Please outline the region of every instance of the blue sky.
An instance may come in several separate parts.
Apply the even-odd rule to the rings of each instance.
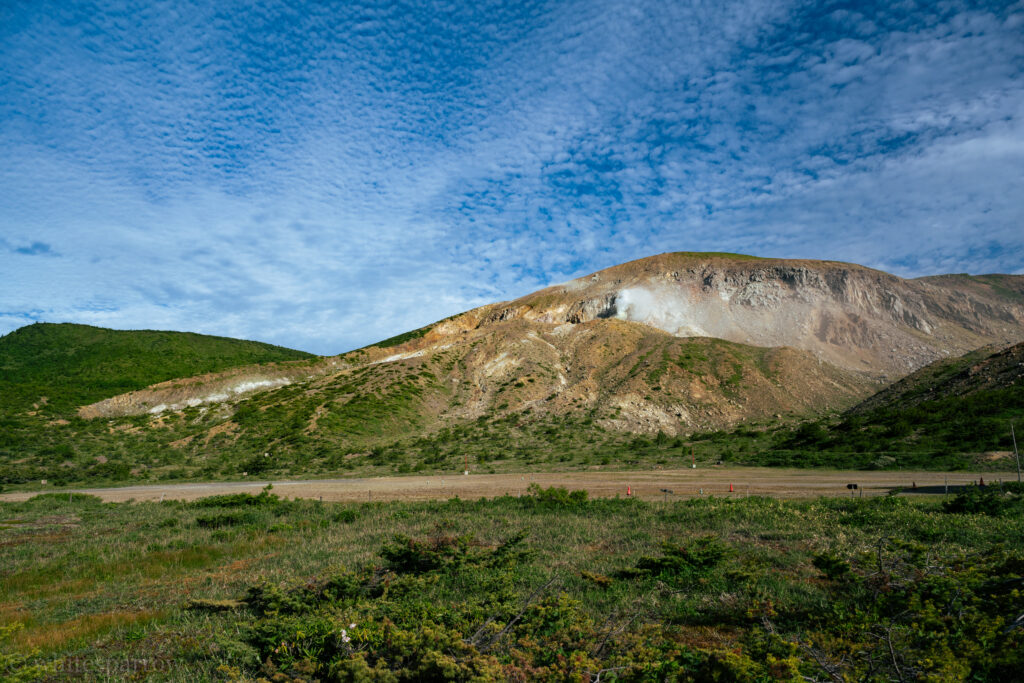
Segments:
[[[484,303],[507,299],[620,262],[666,251],[702,250],[852,261],[907,276],[949,272],[1024,272],[1024,2],[664,2],[591,0],[555,2],[100,2],[0,0],[0,335],[35,320],[79,322],[118,328],[177,329],[263,340],[321,353],[341,352]]]

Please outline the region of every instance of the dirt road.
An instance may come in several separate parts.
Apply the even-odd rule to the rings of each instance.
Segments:
[[[325,501],[372,501],[446,499],[456,496],[466,499],[523,494],[532,482],[544,487],[555,486],[586,490],[594,497],[626,496],[628,487],[633,495],[642,499],[685,498],[701,495],[727,496],[764,495],[783,498],[798,498],[824,496],[882,496],[895,488],[921,489],[925,492],[942,493],[947,482],[951,487],[969,484],[978,480],[980,475],[962,472],[900,472],[830,471],[765,468],[708,468],[695,469],[611,472],[607,471],[522,474],[462,474],[355,479],[292,480],[272,481],[275,494],[290,498],[319,498]],[[267,484],[267,480],[254,481],[166,484],[73,490],[98,496],[107,501],[180,499],[187,500],[227,493],[247,492],[256,493]],[[14,492],[0,495],[2,501],[24,501],[39,492]],[[1008,473],[984,473],[985,483],[1016,479],[1016,475]],[[852,492],[846,485],[855,483],[859,488]]]

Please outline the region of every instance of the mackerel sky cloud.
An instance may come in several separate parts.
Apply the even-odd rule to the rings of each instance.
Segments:
[[[80,322],[118,328],[177,329],[263,340],[321,353],[338,353],[481,304],[513,297],[617,263],[665,251],[708,250],[858,262],[909,277],[940,272],[1024,272],[1024,2],[618,2],[595,0],[552,2],[99,2],[7,0],[0,13],[0,335],[35,320]]]

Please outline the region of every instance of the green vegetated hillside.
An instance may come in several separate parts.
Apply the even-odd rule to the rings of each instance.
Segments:
[[[35,410],[62,418],[79,406],[167,380],[218,371],[250,364],[312,359],[312,354],[263,343],[182,332],[141,330],[121,331],[76,324],[35,323],[16,330],[0,338],[0,411],[7,413],[36,406]]]
[[[626,499],[588,500],[586,492],[532,488],[527,495],[486,500],[344,504],[281,500],[270,491],[179,502],[105,504],[88,495],[46,494],[24,503],[0,503],[0,673],[8,680],[310,681],[1004,681],[1017,680],[1024,663],[1024,492],[1016,485],[972,490],[940,502],[897,497],[801,501],[707,498],[665,503]]]
[[[133,442],[123,440],[105,424],[82,420],[75,414],[78,406],[162,381],[254,364],[303,361],[315,358],[311,354],[262,343],[188,333],[157,331],[118,331],[82,325],[37,323],[11,332],[0,339],[0,473],[0,484],[19,479],[7,467],[22,468],[36,480],[61,471],[56,466],[72,462],[82,481],[91,477],[106,479],[129,472]],[[120,452],[125,462],[109,464]]]
[[[769,450],[747,457],[738,457],[739,461],[763,464],[830,464],[842,467],[872,468],[915,467],[957,468],[985,466],[1013,469],[1012,453],[1014,446],[1010,425],[1014,422],[1019,430],[1024,422],[1024,343],[1001,350],[982,349],[957,358],[943,359],[920,369],[835,418],[808,422],[793,430],[779,430]]]

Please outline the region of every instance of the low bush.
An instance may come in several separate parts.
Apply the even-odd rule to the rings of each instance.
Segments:
[[[254,495],[246,493],[226,494],[211,496],[194,500],[189,503],[190,507],[202,509],[207,508],[277,508],[288,505],[288,501],[283,500],[271,492],[273,487],[269,483],[258,495]]]
[[[254,525],[261,521],[261,516],[252,511],[241,510],[218,513],[218,514],[198,516],[196,519],[197,526],[201,528],[215,529],[227,527]]]
[[[673,582],[690,579],[708,574],[713,569],[730,553],[729,547],[716,537],[711,535],[698,538],[683,546],[678,546],[667,542],[662,544],[662,557],[641,557],[634,568],[621,571],[618,575],[628,578],[645,576]]]
[[[570,491],[563,487],[555,487],[543,488],[533,482],[528,488],[528,496],[523,499],[526,504],[536,509],[549,510],[579,510],[584,508],[588,499],[588,493],[584,490],[578,490]]]
[[[983,514],[993,516],[998,516],[1006,513],[1024,511],[1024,487],[1015,482],[1010,484],[981,486],[970,486],[950,500],[943,503],[943,510],[949,513],[966,514]]]

